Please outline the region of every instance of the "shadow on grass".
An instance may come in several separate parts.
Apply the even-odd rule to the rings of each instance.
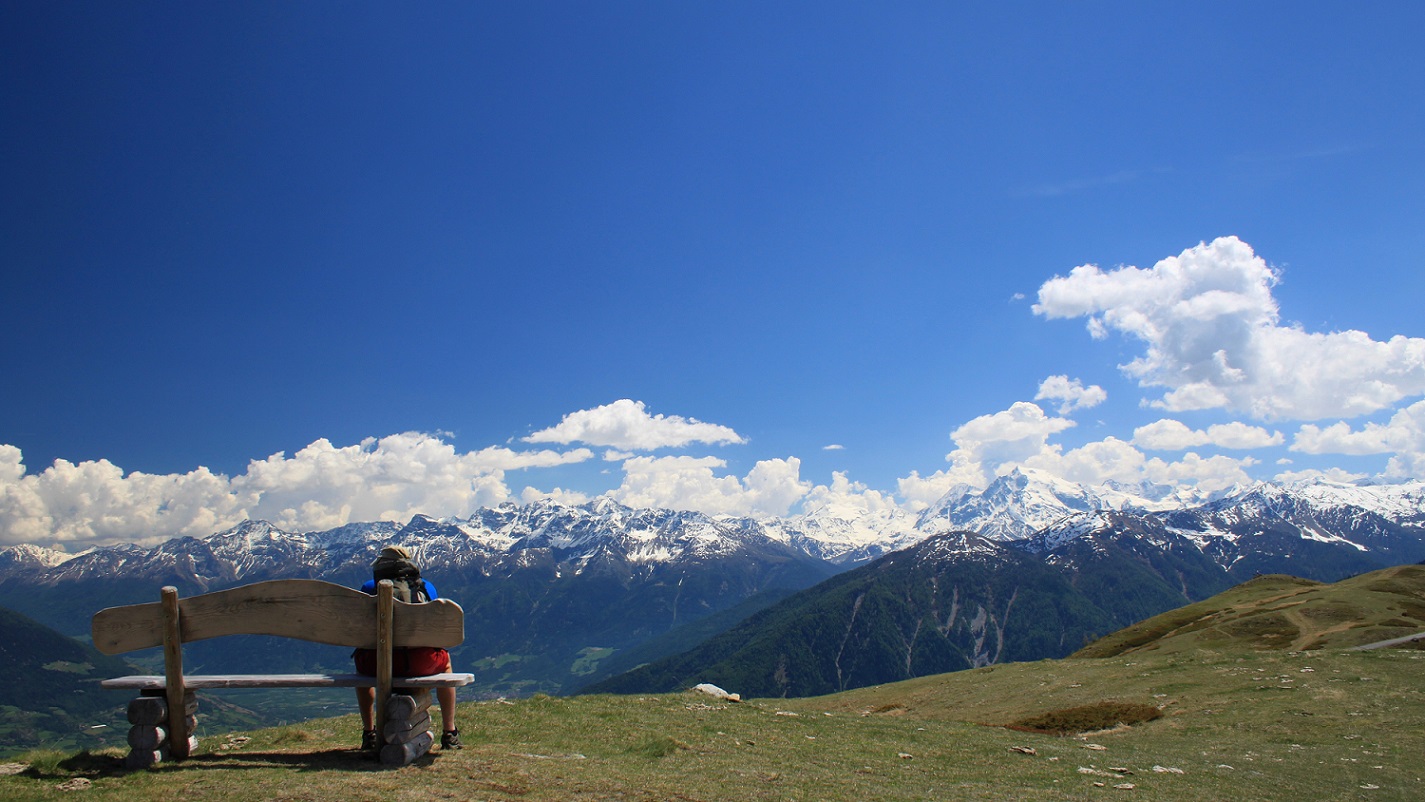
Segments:
[[[348,749],[331,749],[307,752],[288,752],[266,751],[206,753],[194,755],[183,761],[168,761],[155,765],[154,770],[168,772],[265,769],[284,768],[307,772],[343,771],[360,773],[389,771],[391,767],[384,766],[375,755]],[[80,777],[94,779],[122,776],[150,769],[127,767],[123,756],[84,751],[64,758],[57,754],[51,759],[34,762],[19,774],[35,779],[54,779]],[[427,754],[410,765],[415,766],[430,766],[434,760],[434,754]]]
[[[199,754],[179,763],[165,764],[171,770],[241,770],[271,768],[289,768],[304,772],[346,771],[353,772],[383,772],[392,770],[373,755],[349,749],[330,749],[310,752],[284,752],[238,751]],[[429,766],[434,762],[434,754],[428,754],[409,764],[416,767]]]
[[[20,775],[35,779],[55,779],[79,777],[96,778],[116,776],[128,773],[122,757],[110,754],[96,753],[85,750],[66,757],[59,753],[37,753],[30,755],[30,765]]]

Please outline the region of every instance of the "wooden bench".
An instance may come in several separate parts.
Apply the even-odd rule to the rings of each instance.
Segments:
[[[102,688],[138,690],[141,695],[130,704],[129,766],[140,768],[168,758],[182,761],[196,746],[196,689],[230,688],[372,687],[376,689],[376,726],[382,743],[381,760],[388,765],[406,765],[425,754],[434,740],[429,730],[430,688],[465,686],[474,680],[471,673],[449,673],[418,677],[392,676],[392,649],[418,646],[451,648],[464,642],[463,610],[447,598],[415,605],[395,600],[390,580],[379,582],[376,596],[328,582],[313,580],[272,580],[179,600],[176,588],[162,587],[160,602],[104,609],[92,618],[93,645],[108,655],[163,646],[165,674],[120,677],[101,681]],[[377,672],[374,677],[357,674],[184,675],[181,644],[226,635],[270,635],[346,647],[375,649]]]

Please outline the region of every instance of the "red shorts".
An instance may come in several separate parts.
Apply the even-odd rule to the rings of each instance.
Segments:
[[[452,665],[450,655],[446,649],[433,647],[394,648],[392,655],[392,674],[397,677],[413,677],[452,672]],[[374,650],[366,649],[357,649],[353,654],[356,670],[360,674],[368,676],[376,676],[376,655]]]

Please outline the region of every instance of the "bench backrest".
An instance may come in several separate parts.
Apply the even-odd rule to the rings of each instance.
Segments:
[[[178,600],[181,643],[238,634],[279,636],[346,647],[377,648],[377,597],[333,583],[316,580],[293,579],[263,582]],[[449,648],[460,645],[464,640],[463,611],[454,601],[439,599],[418,605],[393,600],[391,634],[393,647],[426,646]],[[94,648],[108,655],[164,645],[164,614],[161,602],[104,609],[93,616],[91,628]]]

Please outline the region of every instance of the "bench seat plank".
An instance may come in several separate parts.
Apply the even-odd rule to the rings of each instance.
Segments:
[[[261,582],[179,600],[183,643],[238,634],[272,635],[347,647],[376,648],[376,597],[328,581],[295,579]],[[103,609],[94,615],[90,626],[94,647],[106,654],[116,654],[163,645],[163,616],[160,602]],[[447,599],[418,604],[394,602],[393,647],[424,646],[448,648],[460,645],[464,638],[463,615],[458,605]]]
[[[187,689],[349,687],[375,687],[377,678],[358,674],[276,674],[266,675],[235,674],[231,675],[185,675],[184,684]],[[416,677],[394,677],[392,683],[395,688],[457,687],[473,683],[473,673],[443,673]],[[165,677],[161,675],[133,675],[103,680],[100,687],[112,689],[156,690],[165,688]]]

